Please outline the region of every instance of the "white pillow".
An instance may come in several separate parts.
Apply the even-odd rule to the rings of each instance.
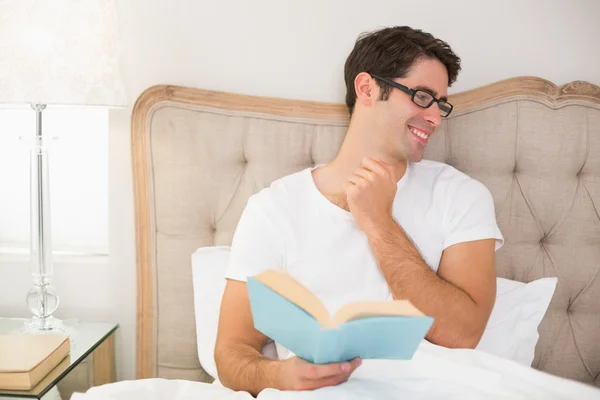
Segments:
[[[539,338],[538,327],[547,310],[557,282],[557,278],[542,278],[527,284],[502,278],[497,278],[497,295],[495,305],[481,340],[476,349],[530,366],[534,357],[535,347]],[[230,246],[201,247],[192,256],[192,270],[198,355],[202,367],[208,374],[217,380],[217,371],[214,359],[214,350],[217,334],[220,305],[225,285],[225,274],[229,260]],[[271,358],[277,358],[274,343],[270,342],[263,349],[263,354]]]
[[[516,361],[527,366],[531,366],[535,355],[535,348],[539,337],[538,328],[548,308],[554,293],[558,278],[548,277],[525,283],[497,277],[497,290],[496,301],[483,335],[476,349],[498,356]]]
[[[229,246],[200,247],[192,256],[192,271],[197,344],[198,355],[200,363],[204,370],[215,379],[217,378],[217,371],[214,359],[214,349],[217,335],[220,305],[226,282],[224,277],[229,258]]]
[[[225,274],[229,260],[230,246],[200,247],[192,256],[192,270],[197,346],[199,361],[204,370],[214,379],[218,379],[216,366],[214,358],[214,350],[217,335],[221,301],[226,283]],[[277,355],[274,344],[270,340],[264,347],[262,353],[269,358],[276,359]]]

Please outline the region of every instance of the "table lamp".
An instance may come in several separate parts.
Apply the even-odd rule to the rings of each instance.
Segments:
[[[1,0],[0,5],[0,106],[26,105],[32,107],[32,118],[36,118],[36,131],[31,142],[30,162],[31,228],[30,261],[33,285],[26,296],[27,305],[32,314],[23,329],[30,332],[65,330],[65,325],[52,315],[58,306],[59,299],[55,289],[50,285],[53,275],[48,164],[48,151],[49,138],[43,134],[42,114],[46,107],[77,107],[86,106],[121,107],[126,105],[125,92],[119,70],[118,53],[118,18],[115,0]]]

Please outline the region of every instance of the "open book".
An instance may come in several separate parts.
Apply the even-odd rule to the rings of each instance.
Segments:
[[[299,357],[314,363],[326,363],[346,361],[356,358],[411,359],[418,346],[432,325],[433,318],[425,315],[407,300],[401,300],[374,302],[359,302],[346,304],[331,317],[324,305],[315,295],[284,271],[270,269],[246,280],[255,328]]]

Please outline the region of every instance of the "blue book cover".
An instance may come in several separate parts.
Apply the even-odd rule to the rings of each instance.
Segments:
[[[433,318],[424,315],[407,301],[370,302],[349,304],[341,308],[334,316],[330,317],[321,302],[309,291],[284,271],[270,270],[253,277],[248,277],[247,285],[254,324],[257,330],[303,359],[316,364],[348,361],[356,357],[364,359],[411,359],[433,322]]]

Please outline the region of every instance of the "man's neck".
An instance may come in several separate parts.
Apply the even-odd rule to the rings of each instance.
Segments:
[[[371,152],[363,150],[355,153],[344,153],[340,152],[336,158],[331,163],[327,165],[329,171],[328,175],[336,181],[338,181],[340,188],[347,180],[362,164],[362,161],[366,156],[374,160],[393,167],[394,175],[394,179],[398,182],[402,177],[406,170],[407,164],[406,160],[391,160],[380,152]]]
[[[339,152],[334,160],[322,168],[313,171],[313,176],[316,186],[326,197],[333,198],[345,197],[343,189],[343,185],[354,172],[361,166],[363,158],[368,157],[383,163],[394,166],[394,173],[396,181],[399,181],[405,173],[407,166],[407,160],[391,159],[377,144],[373,142],[373,135],[365,134],[358,125],[351,125],[349,128]]]

